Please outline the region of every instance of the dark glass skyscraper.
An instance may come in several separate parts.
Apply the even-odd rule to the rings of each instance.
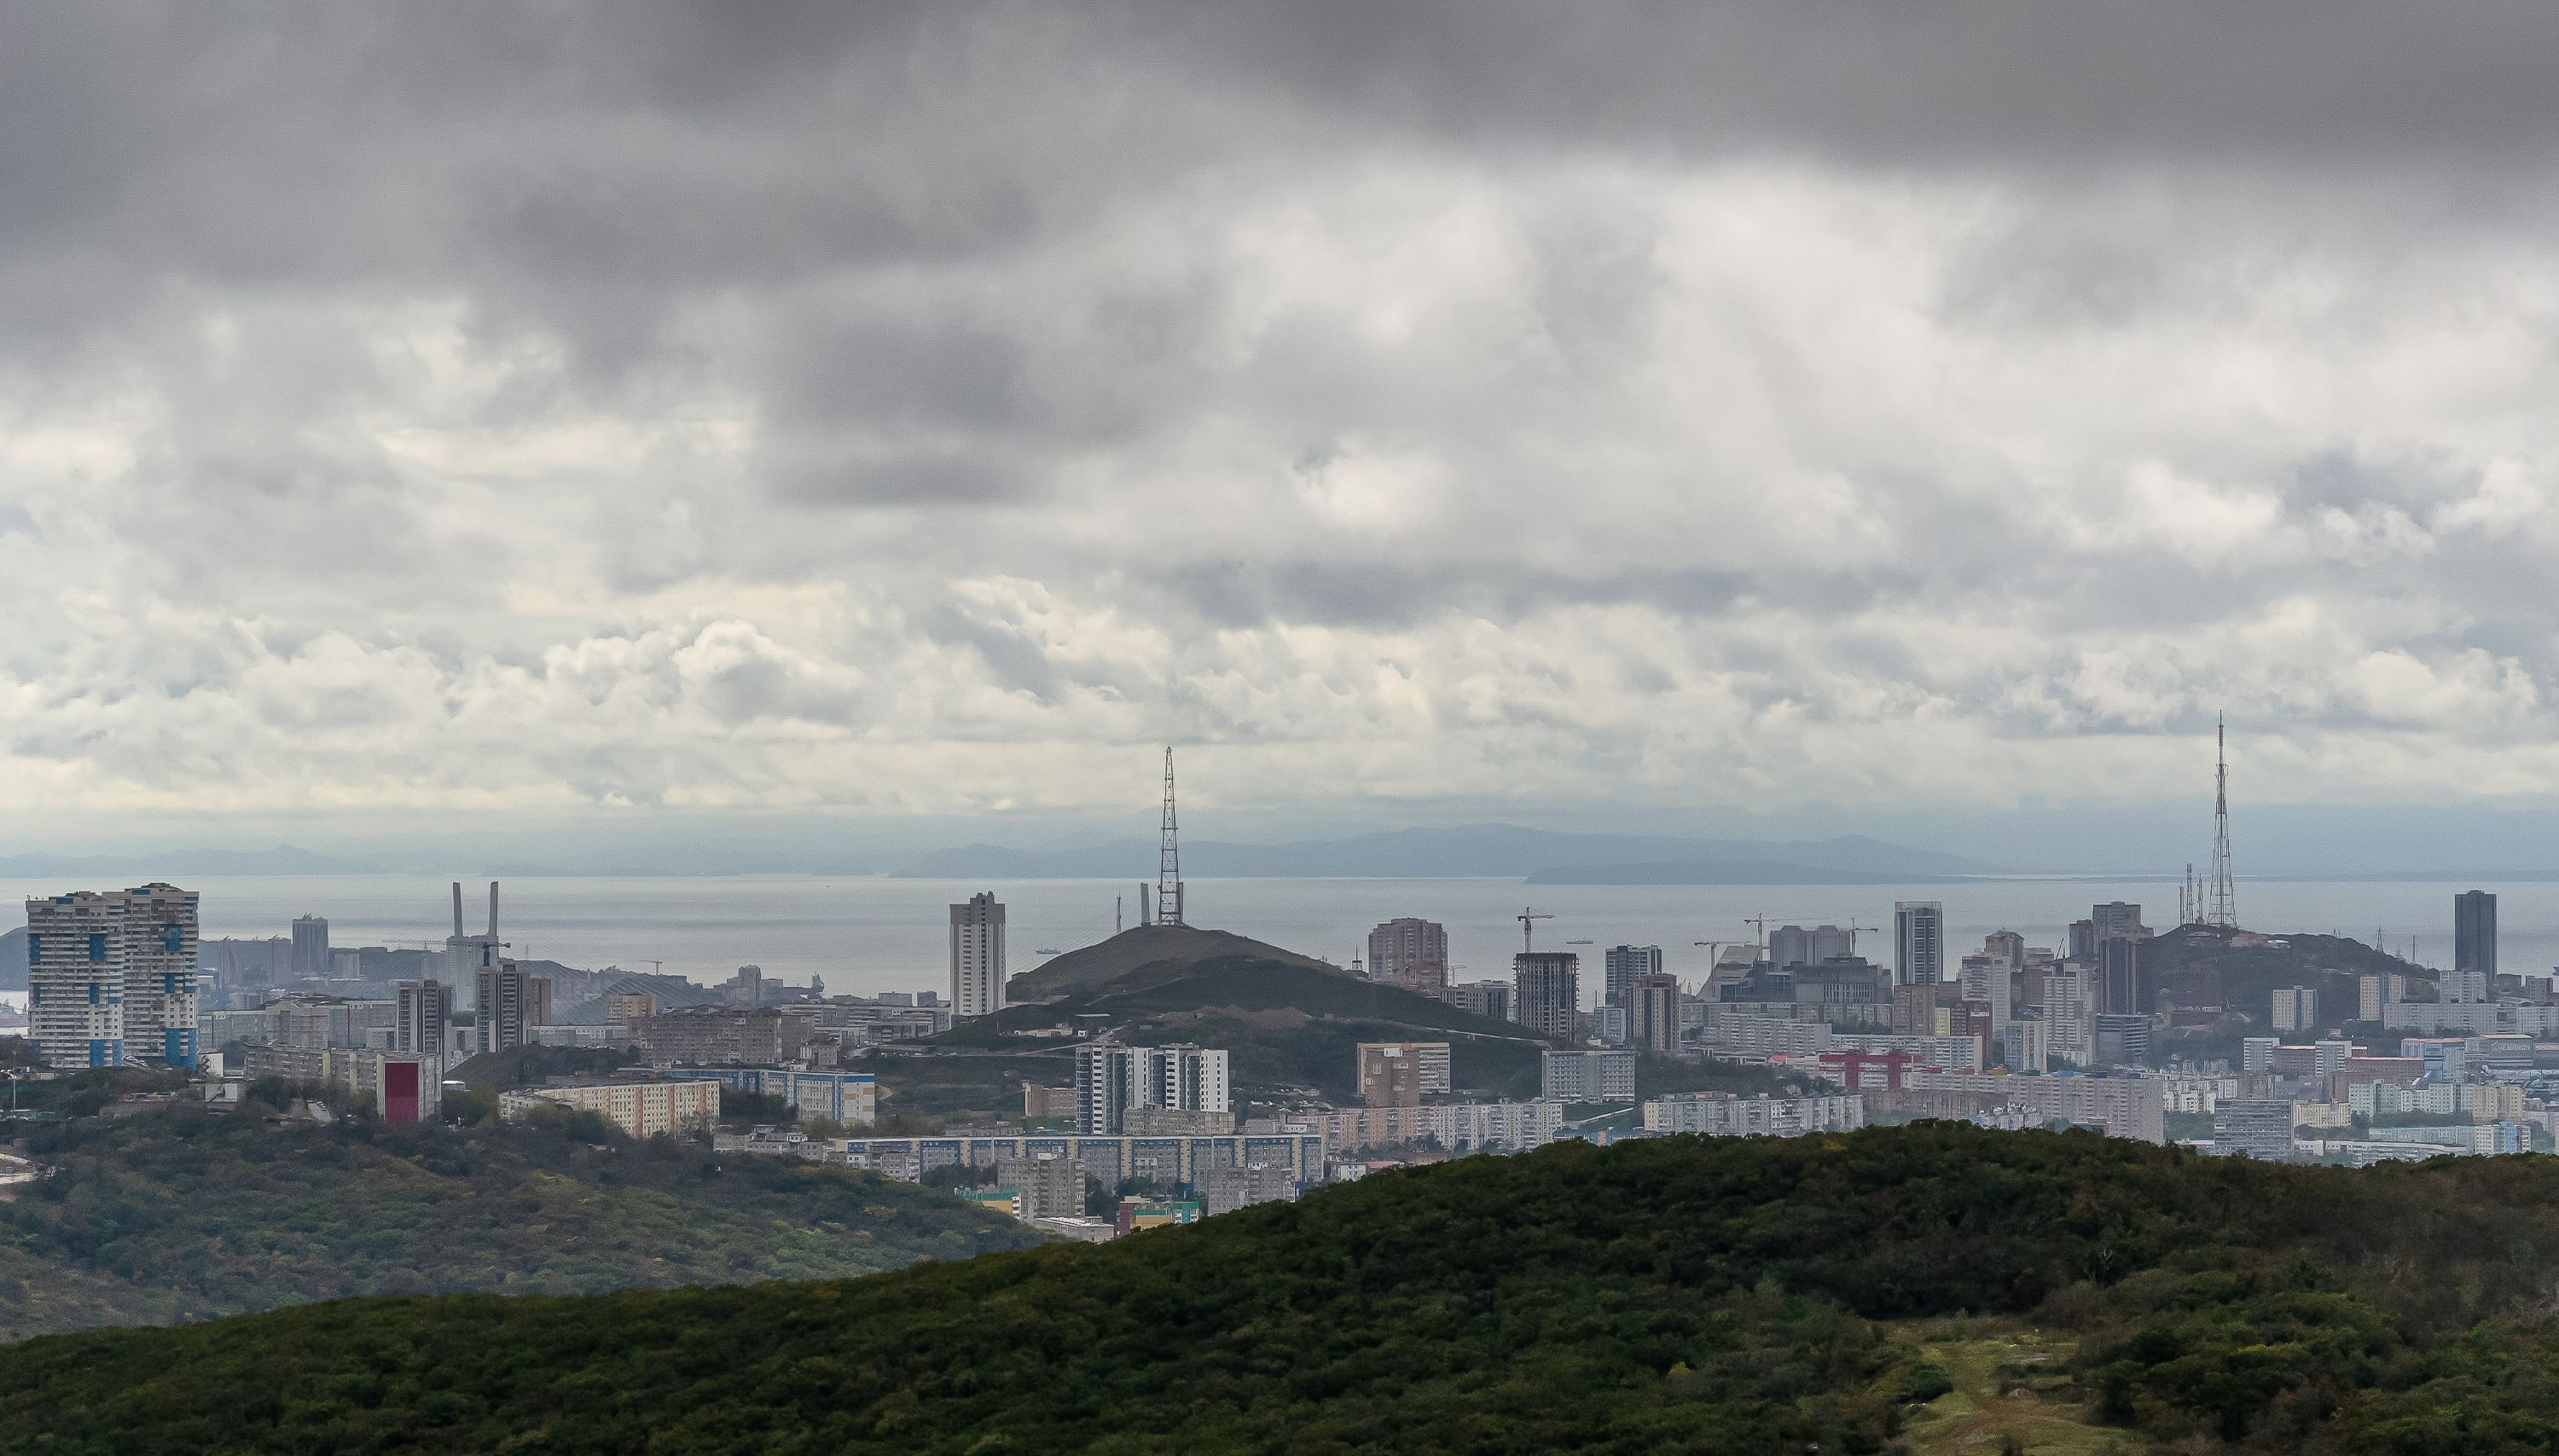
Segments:
[[[2475,890],[2455,896],[2455,946],[2454,969],[2464,971],[2480,971],[2492,978],[2497,972],[2496,899],[2493,894]]]

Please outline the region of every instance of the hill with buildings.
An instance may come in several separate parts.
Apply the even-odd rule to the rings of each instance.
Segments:
[[[1230,935],[1179,926],[1129,932],[1093,950],[1133,943],[1143,947],[1120,955],[1130,964],[1106,981],[1065,991],[1051,1001],[1015,1005],[932,1039],[934,1047],[963,1056],[881,1059],[877,1070],[891,1106],[931,1116],[1018,1106],[1022,1081],[1063,1082],[1072,1065],[1050,1037],[1088,1015],[1108,1015],[1120,1040],[1140,1046],[1184,1042],[1228,1049],[1239,1091],[1258,1096],[1282,1089],[1313,1091],[1339,1100],[1353,1100],[1357,1044],[1364,1041],[1448,1040],[1455,1087],[1496,1096],[1531,1096],[1539,1090],[1539,1054],[1549,1043],[1515,1023],[1473,1015],[1432,997],[1350,975],[1346,970]],[[1148,961],[1140,956],[1169,946],[1178,952]],[[1243,953],[1225,950],[1234,944],[1258,948]]]
[[[465,1296],[350,1300],[172,1330],[99,1331],[0,1349],[0,1453],[319,1450],[780,1453],[1070,1449],[1999,1451],[2493,1452],[2530,1449],[2559,1421],[2559,1325],[2549,1321],[2547,1271],[2559,1253],[2559,1159],[2470,1159],[2353,1171],[2273,1166],[2078,1134],[2005,1133],[1936,1123],[1804,1139],[1666,1139],[1457,1159],[1099,1245],[1058,1244],[846,1281],[521,1299]]]
[[[36,1130],[24,1150],[62,1171],[0,1205],[0,1340],[106,1325],[164,1324],[361,1294],[481,1290],[559,1294],[779,1278],[836,1277],[1025,1245],[1037,1238],[1022,1225],[916,1186],[787,1159],[713,1156],[703,1149],[517,1126],[462,1129],[288,1123],[182,1107],[112,1120],[84,1119]]]

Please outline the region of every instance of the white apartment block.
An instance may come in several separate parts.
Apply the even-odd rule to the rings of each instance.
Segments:
[[[1855,1094],[1802,1097],[1737,1097],[1731,1093],[1703,1092],[1676,1094],[1648,1100],[1643,1105],[1644,1124],[1647,1131],[1722,1136],[1764,1135],[1788,1137],[1814,1132],[1855,1130],[1865,1125],[1864,1100]]]
[[[1542,1055],[1542,1097],[1568,1102],[1627,1101],[1635,1096],[1635,1054],[1629,1050],[1547,1050]]]
[[[1565,1103],[1548,1099],[1526,1101],[1472,1102],[1351,1108],[1314,1114],[1306,1120],[1323,1136],[1325,1149],[1332,1152],[1396,1146],[1429,1140],[1450,1151],[1519,1150],[1541,1146],[1557,1137],[1565,1123]]]
[[[713,1129],[718,1117],[720,1084],[712,1081],[617,1083],[531,1088],[500,1093],[503,1120],[520,1121],[544,1105],[561,1105],[600,1114],[632,1138]]]
[[[987,1015],[1004,1007],[1005,957],[1005,908],[988,892],[979,892],[964,904],[950,905],[950,950],[951,994],[956,1016],[964,1019]]]
[[[1232,1112],[1230,1054],[1225,1050],[1182,1045],[1131,1047],[1104,1044],[1079,1047],[1075,1088],[1077,1130],[1093,1137],[1126,1133],[1129,1110],[1142,1106],[1183,1111]]]
[[[199,1057],[197,1006],[198,896],[156,882],[132,890],[75,893],[27,901],[31,1036],[39,1060],[49,1067],[72,1069],[149,1063],[192,1069]]]
[[[2158,1078],[2051,1076],[2033,1077],[1920,1070],[1906,1076],[1903,1087],[1914,1090],[1940,1090],[1997,1096],[2022,1113],[2031,1125],[2056,1120],[2100,1127],[2109,1135],[2165,1143],[2163,1080]]]

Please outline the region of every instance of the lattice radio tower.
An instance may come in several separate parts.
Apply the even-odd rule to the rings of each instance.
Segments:
[[[1158,880],[1156,890],[1156,919],[1159,924],[1185,925],[1182,882],[1179,867],[1173,751],[1169,745],[1165,750],[1163,799]]]
[[[2216,721],[2216,791],[2214,820],[2214,839],[2205,924],[2221,928],[2236,928],[2235,901],[2228,830],[2227,798],[2226,730],[2217,714]]]

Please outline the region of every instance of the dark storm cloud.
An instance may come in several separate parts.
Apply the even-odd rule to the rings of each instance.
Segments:
[[[2550,726],[2559,619],[2536,588],[2551,550],[2559,263],[2545,237],[2559,105],[2559,7],[2517,4],[1478,3],[60,6],[0,16],[0,602],[18,627],[0,664],[0,727],[26,758],[93,769],[87,785],[0,768],[0,803],[152,798],[200,768],[215,799],[372,803],[458,782],[629,803],[897,801],[1083,794],[1086,748],[1182,734],[1290,747],[1255,778],[1482,795],[1520,765],[1604,766],[1556,792],[1713,797],[1735,770],[1782,795],[1834,780],[1987,795],[2141,781],[2146,761],[2083,735],[2182,732],[2208,701],[2326,735],[2303,763],[2409,776],[2415,734],[2449,780],[2516,772],[2504,745]],[[1639,760],[1695,776],[1630,791]]]

